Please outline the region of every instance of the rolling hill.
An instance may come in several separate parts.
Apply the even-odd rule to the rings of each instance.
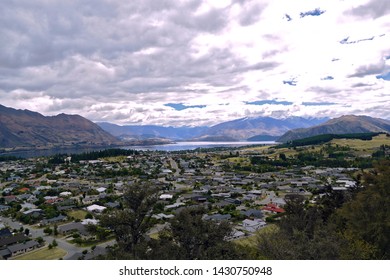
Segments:
[[[319,135],[328,134],[349,134],[358,133],[381,132],[390,132],[390,121],[378,118],[374,118],[367,116],[346,115],[341,117],[332,119],[322,124],[307,128],[294,129],[287,132],[283,135],[276,141],[281,142],[287,142],[299,139],[306,138]]]

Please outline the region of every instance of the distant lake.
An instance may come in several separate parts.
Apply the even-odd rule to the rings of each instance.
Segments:
[[[123,147],[126,149],[142,150],[157,151],[175,151],[194,150],[198,148],[207,148],[228,147],[232,147],[230,148],[239,147],[253,145],[271,145],[277,143],[274,141],[255,141],[251,142],[247,141],[243,141],[241,142],[179,142],[171,144],[158,145],[148,146],[133,146]]]
[[[241,142],[179,142],[171,144],[156,145],[140,146],[129,146],[117,147],[117,148],[133,150],[146,151],[175,151],[194,150],[198,148],[207,148],[228,147],[232,148],[253,145],[271,145],[277,143],[273,141],[255,141],[251,142],[243,141]],[[2,153],[0,153],[0,156],[7,156],[7,155],[24,158],[39,157],[46,156],[50,156],[58,154],[78,154],[86,152],[97,151],[113,148],[113,147],[101,148],[73,148],[61,149],[41,150],[21,151]]]

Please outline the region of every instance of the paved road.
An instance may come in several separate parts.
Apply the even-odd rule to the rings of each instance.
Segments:
[[[180,176],[180,170],[177,163],[174,159],[170,158],[169,159],[170,163],[172,168],[176,170],[174,174],[176,177]]]

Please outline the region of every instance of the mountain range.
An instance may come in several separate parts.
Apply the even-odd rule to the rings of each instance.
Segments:
[[[72,115],[60,114],[56,116],[44,116],[38,113],[27,110],[18,110],[0,105],[0,148],[18,148],[22,149],[41,148],[48,148],[74,146],[99,146],[116,145],[120,143],[117,138],[102,129],[94,123],[78,115]]]
[[[147,125],[143,126],[121,126],[109,123],[98,123],[102,128],[113,135],[124,139],[133,138],[137,139],[142,138],[167,138],[175,140],[206,141],[238,141],[242,140],[259,141],[275,140],[281,135],[291,129],[297,128],[308,127],[325,122],[328,118],[312,118],[292,117],[284,119],[277,119],[269,117],[259,117],[255,118],[243,118],[222,123],[209,127],[202,126],[200,127],[168,127]]]
[[[382,119],[365,116],[346,115],[335,119],[291,117],[284,119],[277,119],[269,117],[245,118],[225,122],[209,127],[168,127],[148,125],[144,126],[123,126],[107,123],[100,123],[96,124],[78,115],[60,114],[56,116],[44,116],[38,113],[27,110],[18,110],[0,105],[0,148],[4,151],[14,149],[44,149],[70,147],[98,147],[151,144],[165,144],[170,142],[183,140],[190,141],[266,141],[275,140],[279,143],[324,134],[344,134],[374,132],[383,132],[390,133],[390,121]]]

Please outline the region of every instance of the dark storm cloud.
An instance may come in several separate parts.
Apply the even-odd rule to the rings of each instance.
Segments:
[[[176,25],[184,27],[191,30],[192,29],[198,31],[204,32],[208,32],[212,33],[221,31],[226,25],[228,23],[228,19],[223,12],[221,14],[221,10],[213,9],[208,12],[204,14],[193,16],[191,10],[185,9],[176,14],[171,18]]]
[[[88,19],[94,17],[99,17],[103,20],[116,15],[106,2],[92,1],[77,1],[55,2],[41,1],[37,1],[9,1],[3,2],[0,11],[0,36],[3,41],[0,47],[0,64],[4,67],[14,68],[41,65],[61,59],[72,53],[81,53],[86,54],[90,52],[95,48],[88,32]]]
[[[253,24],[259,20],[263,11],[267,5],[263,3],[260,4],[255,1],[247,1],[246,3],[242,3],[244,12],[240,15],[239,21],[241,25],[245,26]]]
[[[235,79],[234,74],[222,78],[221,73],[234,73],[273,66],[268,63],[249,66],[228,49],[212,49],[204,57],[194,58],[191,54],[191,42],[199,32],[220,32],[228,23],[228,18],[223,10],[212,9],[196,16],[194,12],[200,5],[199,1],[189,1],[179,4],[175,1],[130,1],[126,4],[122,1],[69,1],[58,3],[52,3],[45,1],[8,1],[0,13],[0,34],[4,41],[0,46],[0,88],[8,91],[19,89],[44,92],[58,98],[89,96],[112,98],[115,92],[122,92],[136,93],[182,91],[182,87],[203,79],[208,83],[230,85]],[[112,69],[111,77],[107,70]],[[154,48],[155,52],[147,53]],[[105,73],[103,67],[108,67]],[[12,71],[18,67],[18,72]]]
[[[364,65],[357,68],[355,73],[349,76],[350,77],[363,77],[371,75],[376,75],[380,74],[384,71],[385,67],[385,63],[384,62],[380,63],[367,65]]]
[[[321,94],[325,94],[325,96],[337,94],[341,93],[340,92],[340,90],[336,88],[322,87],[318,86],[314,86],[307,89],[309,91]]]
[[[378,18],[388,14],[390,13],[390,1],[386,0],[372,0],[366,4],[358,6],[350,11],[353,15],[360,16],[364,17],[367,16],[374,18]]]
[[[351,86],[351,87],[356,88],[366,87],[370,87],[374,85],[373,84],[363,83],[356,83],[352,85]]]

